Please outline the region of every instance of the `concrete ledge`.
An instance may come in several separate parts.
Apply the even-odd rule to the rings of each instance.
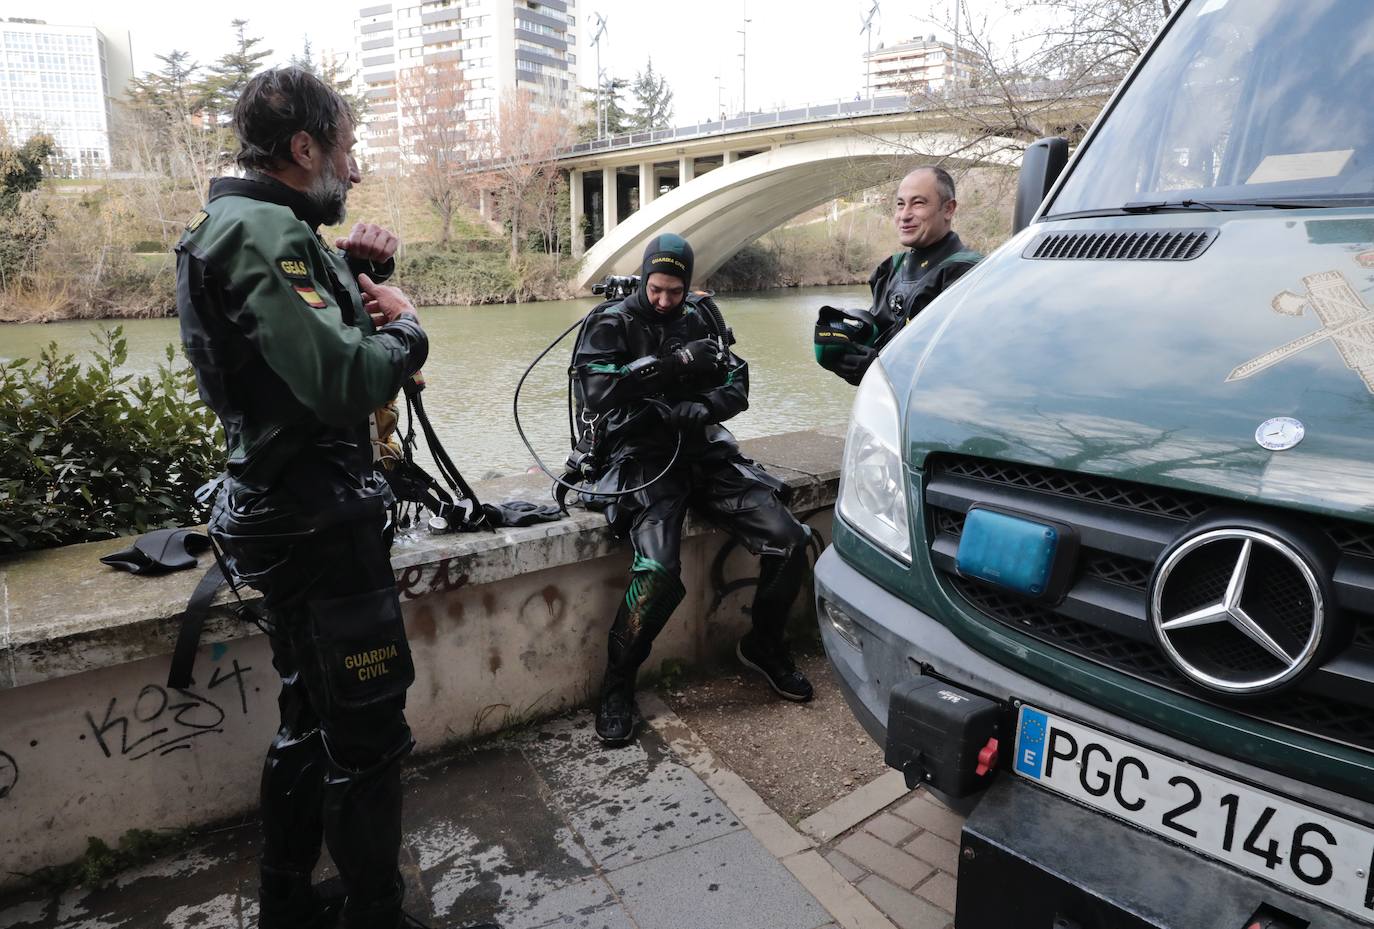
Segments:
[[[200,576],[212,562],[210,554],[202,555],[198,568],[157,578],[135,576],[103,566],[98,558],[129,545],[128,538],[33,553],[0,565],[0,687],[12,688],[170,653],[176,638],[179,617]],[[400,538],[393,548],[392,560],[403,602],[451,592],[459,587],[491,584],[536,571],[588,561],[624,550],[611,536],[601,514],[576,510],[571,518],[559,522],[492,532],[433,535],[421,529]],[[834,437],[805,431],[742,442],[745,453],[785,479],[793,491],[792,509],[802,513],[834,504],[842,442]],[[548,501],[549,481],[542,475],[525,475],[475,484],[479,498]],[[257,633],[223,609],[213,610],[202,640],[203,644],[223,643]],[[689,519],[684,537],[697,537],[712,530],[698,519]],[[233,599],[225,590],[216,602],[226,604]]]
[[[277,681],[265,637],[220,609],[207,626],[191,687],[173,692],[164,686],[178,619],[201,571],[145,579],[108,569],[97,558],[128,543],[123,540],[42,552],[0,565],[0,821],[0,886],[22,873],[76,857],[92,835],[112,843],[127,830],[187,827],[242,813],[254,806],[263,751],[276,726]],[[630,547],[611,538],[600,514],[579,512],[568,520],[520,529],[405,539],[392,552],[416,665],[417,681],[408,693],[407,717],[424,751],[584,703],[605,662],[605,634],[627,581]],[[655,646],[650,671],[666,658],[697,662],[725,652],[746,627],[751,590],[737,590],[718,602],[710,579],[727,537],[694,518],[684,531],[683,579],[689,593]],[[793,506],[827,539],[843,440],[805,431],[743,443],[745,453],[784,478],[793,489]],[[476,486],[484,499],[547,498],[548,481],[523,476]],[[755,576],[758,562],[737,546],[724,562],[725,580]],[[803,594],[796,611],[810,615],[812,601]]]

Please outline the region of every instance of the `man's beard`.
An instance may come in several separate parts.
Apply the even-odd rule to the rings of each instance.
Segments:
[[[346,179],[341,179],[334,168],[332,160],[326,159],[323,166],[323,172],[311,185],[305,194],[317,210],[322,225],[330,226],[340,224],[346,216],[346,203],[349,187]]]

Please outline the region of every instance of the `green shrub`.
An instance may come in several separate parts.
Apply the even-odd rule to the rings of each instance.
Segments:
[[[398,264],[395,281],[417,305],[436,305],[500,303],[513,301],[517,292],[517,281],[504,253],[449,251],[432,248],[413,248]]]
[[[200,403],[190,366],[176,365],[177,355],[171,345],[155,376],[135,376],[119,372],[128,355],[120,327],[96,335],[98,346],[88,366],[79,365],[72,355],[60,355],[54,342],[36,358],[0,362],[0,557],[40,548],[104,539],[166,526],[195,525],[199,520],[193,492],[218,471],[223,448],[214,414]]]

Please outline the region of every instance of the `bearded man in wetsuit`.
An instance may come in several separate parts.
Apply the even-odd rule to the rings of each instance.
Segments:
[[[263,71],[247,83],[232,113],[244,177],[219,177],[176,247],[178,308],[184,349],[195,370],[201,396],[225,427],[228,461],[208,527],[231,579],[261,591],[274,666],[281,679],[279,729],[269,748],[261,782],[262,846],[259,894],[261,929],[400,929],[421,925],[402,911],[400,763],[415,744],[403,713],[414,670],[390,562],[392,491],[374,468],[369,419],[424,364],[429,340],[403,291],[381,284],[393,271],[398,239],[377,225],[357,224],[348,236],[327,244],[318,228],[342,222],[349,188],[362,180],[350,150],[354,141],[354,116],[338,93],[302,68]],[[337,868],[347,899],[323,897],[312,881],[324,841]]]
[[[787,616],[809,568],[805,550],[809,532],[785,507],[785,484],[742,455],[733,436],[722,424],[748,407],[748,365],[728,347],[732,337],[711,300],[690,291],[694,260],[691,246],[680,236],[663,233],[649,242],[644,252],[639,286],[629,297],[593,313],[572,360],[584,417],[591,419],[607,469],[596,487],[603,492],[643,489],[612,499],[605,512],[616,535],[630,537],[634,552],[630,584],[609,632],[607,668],[596,709],[596,734],[608,744],[624,744],[633,737],[635,722],[633,695],[637,671],[649,655],[652,643],[684,596],[680,559],[682,527],[689,508],[730,532],[762,561],[752,613],[752,629],[736,644],[737,657],[746,667],[761,674],[780,697],[801,702],[812,698],[812,686],[795,667],[784,635]]]

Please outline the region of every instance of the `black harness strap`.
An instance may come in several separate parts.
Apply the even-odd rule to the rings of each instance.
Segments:
[[[227,582],[218,560],[201,578],[194,590],[183,614],[168,676],[168,687],[172,689],[183,689],[191,686],[194,661],[204,624],[209,612],[210,606],[217,592]]]

